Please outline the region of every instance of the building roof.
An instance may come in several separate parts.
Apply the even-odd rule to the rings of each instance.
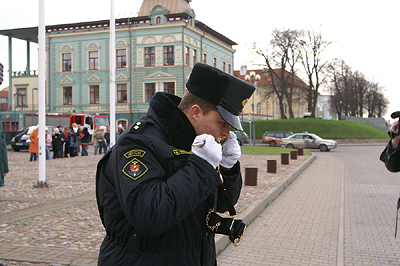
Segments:
[[[180,17],[187,20],[189,16],[188,13],[192,10],[189,4],[190,0],[143,0],[142,6],[139,13],[138,17],[116,19],[116,26],[135,25],[140,25],[144,23],[150,23],[150,12],[156,5],[160,5],[170,13],[164,15],[167,17]],[[95,21],[72,23],[46,26],[46,33],[65,31],[92,30],[99,29],[109,29],[109,20],[98,20],[100,21]],[[29,27],[25,28],[9,29],[0,30],[0,35],[2,35],[27,41],[38,43],[38,27]],[[237,43],[233,41],[199,21],[195,20],[195,27],[199,29],[230,46],[237,45]]]
[[[138,14],[139,17],[144,16],[150,16],[150,12],[152,11],[155,6],[159,5],[170,12],[171,13],[188,13],[192,10],[189,4],[190,1],[184,0],[143,0],[143,1],[142,5]]]
[[[275,74],[274,78],[276,75],[280,76],[281,70],[282,69],[269,69],[266,74],[265,71],[261,69],[257,70],[247,70],[247,74],[248,74],[252,71],[257,72],[255,73],[261,76],[261,78],[259,82],[258,80],[257,87],[268,87],[272,86],[271,73],[272,70]],[[301,88],[308,89],[308,85],[301,79],[297,76],[295,74],[294,79],[294,87],[297,88]],[[240,71],[236,70],[235,72],[234,70],[234,76],[243,80],[245,80],[245,75],[240,75]],[[285,70],[284,73],[284,78],[288,78],[290,74],[289,72]],[[291,85],[291,81],[289,78],[288,82],[289,86]],[[278,80],[274,79],[275,84],[278,84]]]
[[[7,91],[2,91],[4,90],[0,91],[0,98],[8,98],[9,94],[9,92]]]
[[[24,28],[10,29],[0,30],[0,35],[2,35],[27,41],[38,43],[38,27],[27,27],[29,28]]]

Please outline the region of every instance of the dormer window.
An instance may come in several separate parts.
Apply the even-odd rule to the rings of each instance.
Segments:
[[[161,18],[159,15],[156,19],[156,24],[161,24]]]

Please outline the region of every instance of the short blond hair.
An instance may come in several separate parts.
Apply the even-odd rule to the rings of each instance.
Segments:
[[[178,107],[184,112],[188,110],[192,105],[197,104],[201,107],[202,111],[206,114],[211,111],[216,110],[216,109],[215,105],[211,103],[188,91],[186,91]]]

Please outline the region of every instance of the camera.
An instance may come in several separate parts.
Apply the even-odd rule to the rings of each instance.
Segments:
[[[395,131],[394,132],[390,130],[388,133],[391,139],[392,138],[393,138],[400,135],[400,123],[395,127]],[[396,111],[391,114],[391,118],[394,119],[399,118],[400,116],[400,111]]]

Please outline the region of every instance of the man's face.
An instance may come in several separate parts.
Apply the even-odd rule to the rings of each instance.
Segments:
[[[220,139],[222,140],[226,139],[229,135],[229,125],[221,116],[217,110],[212,110],[205,114],[201,110],[193,126],[198,136],[205,133],[213,136],[216,140]]]

